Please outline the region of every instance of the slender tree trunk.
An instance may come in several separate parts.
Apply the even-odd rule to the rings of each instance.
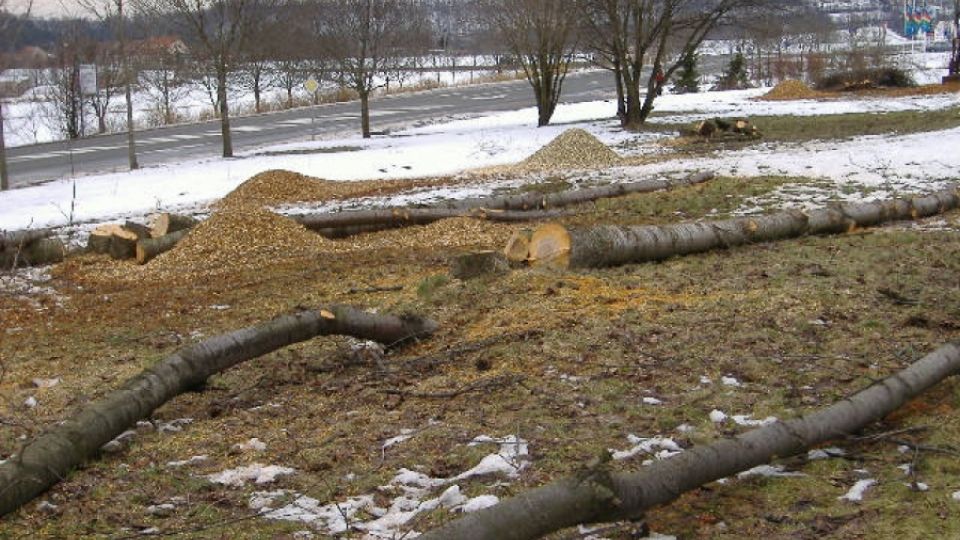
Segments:
[[[711,482],[766,463],[776,458],[789,457],[819,444],[861,431],[871,423],[881,419],[944,379],[960,372],[960,344],[949,344],[921,359],[906,369],[838,403],[809,415],[755,429],[731,439],[722,439],[710,445],[697,447],[632,473],[615,473],[601,466],[529,491],[477,512],[465,515],[419,537],[425,540],[472,540],[476,539],[521,540],[535,539],[565,528],[581,524],[633,520],[641,518],[647,510],[671,502],[687,492]]]
[[[366,89],[359,91],[359,95],[361,104],[361,116],[362,138],[371,138],[370,118],[369,101],[369,90]]]
[[[173,354],[125,382],[121,388],[90,404],[74,416],[51,427],[0,466],[0,517],[14,511],[67,476],[71,470],[96,455],[100,448],[171,399],[198,386],[214,375],[247,360],[259,357],[284,347],[322,335],[348,335],[392,345],[432,334],[438,326],[435,322],[415,317],[397,317],[373,314],[342,306],[334,306],[324,310],[313,310],[280,317],[268,322],[211,338]]]
[[[230,125],[229,110],[227,95],[227,67],[223,59],[218,59],[217,74],[217,99],[219,108],[223,146],[223,157],[228,158],[233,157],[233,149]]]
[[[126,43],[125,36],[125,21],[123,9],[124,5],[124,0],[119,0],[117,4],[118,10],[118,33],[124,83],[124,89],[126,109],[128,160],[129,168],[132,170],[138,169],[139,165],[136,152],[135,129],[133,115],[133,109],[131,85],[131,80],[132,76],[129,67],[129,61],[126,54],[125,47]]]
[[[0,99],[0,191],[4,191],[10,189],[9,180],[9,175],[7,165],[4,128],[3,103]]]

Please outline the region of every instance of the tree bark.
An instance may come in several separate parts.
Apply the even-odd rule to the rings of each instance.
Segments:
[[[709,250],[810,235],[843,233],[858,227],[868,227],[892,221],[916,219],[937,214],[960,206],[960,195],[955,187],[927,196],[907,200],[898,199],[856,204],[844,204],[811,212],[789,211],[764,216],[740,218],[720,221],[674,224],[662,226],[635,226],[631,227],[603,226],[580,229],[569,229],[556,224],[547,224],[537,229],[531,239],[528,259],[532,264],[569,268],[595,268],[666,259],[673,256],[704,252]]]
[[[367,90],[359,91],[359,95],[361,104],[361,116],[362,138],[370,138],[371,136],[370,118],[369,99],[369,91]]]
[[[276,318],[268,322],[211,338],[171,355],[127,381],[118,389],[87,406],[78,414],[54,426],[25,446],[20,453],[0,466],[0,517],[14,511],[67,476],[70,471],[95,455],[102,446],[173,398],[205,382],[209,377],[247,360],[259,357],[289,345],[323,335],[348,335],[392,345],[432,334],[438,327],[434,321],[412,317],[398,317],[374,314],[343,306],[334,306],[327,309],[305,311]]]
[[[432,207],[424,208],[397,207],[388,209],[351,211],[295,216],[290,217],[308,228],[317,231],[327,231],[335,235],[336,230],[354,227],[375,227],[391,228],[409,225],[425,224],[450,217],[473,217],[498,221],[521,221],[550,218],[552,209],[613,197],[649,192],[703,183],[715,177],[712,171],[694,174],[682,180],[654,179],[631,183],[617,184],[551,194],[529,193],[520,195],[466,199]],[[364,229],[360,232],[368,232],[373,229]]]
[[[7,164],[4,129],[4,125],[3,104],[1,99],[0,101],[0,191],[4,191],[9,189],[9,174]]]
[[[28,229],[26,230],[5,232],[0,232],[0,249],[16,249],[40,239],[50,237],[53,233],[52,229]]]
[[[707,446],[696,447],[675,457],[660,461],[635,473],[612,473],[600,467],[576,477],[566,478],[527,492],[480,511],[466,515],[422,536],[424,540],[462,540],[485,539],[520,540],[539,538],[554,531],[580,524],[638,519],[649,509],[671,502],[684,493],[712,481],[727,477],[781,457],[788,457],[825,442],[857,432],[894,411],[905,403],[943,380],[960,372],[960,344],[948,344],[905,369],[832,406],[796,419],[777,422]]]
[[[233,157],[233,151],[231,130],[230,126],[229,109],[227,98],[227,67],[224,60],[218,58],[217,75],[217,95],[220,115],[223,152],[223,158],[229,158]]]
[[[157,216],[151,229],[151,235],[156,238],[168,235],[168,234],[191,228],[197,225],[199,221],[192,217],[183,215],[166,213],[162,213]]]
[[[136,245],[135,251],[137,263],[142,265],[145,264],[157,256],[171,249],[190,232],[190,229],[184,229],[159,237],[139,240]]]
[[[135,126],[133,116],[133,107],[131,85],[131,75],[129,67],[129,60],[125,51],[126,46],[125,33],[126,20],[123,11],[124,4],[123,0],[117,1],[119,30],[118,28],[121,61],[123,62],[124,88],[126,112],[128,159],[129,169],[134,170],[139,169],[139,165],[136,152],[135,131]]]
[[[57,263],[63,261],[66,251],[64,244],[57,238],[41,238],[19,247],[16,246],[0,249],[0,269],[10,269],[14,267],[35,266]]]

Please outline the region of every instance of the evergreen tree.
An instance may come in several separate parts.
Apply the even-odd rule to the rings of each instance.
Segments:
[[[747,77],[746,60],[741,52],[737,52],[731,60],[715,88],[721,90],[743,89],[750,87]]]
[[[697,66],[699,59],[699,55],[694,51],[685,54],[681,61],[680,72],[675,80],[673,92],[678,93],[696,93],[700,91],[699,86],[699,74],[697,70]]]

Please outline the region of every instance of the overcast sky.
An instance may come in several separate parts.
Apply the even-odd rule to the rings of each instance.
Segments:
[[[33,6],[30,14],[39,17],[53,17],[67,15],[79,15],[81,10],[78,8],[76,0],[33,0]],[[7,0],[5,2],[11,11],[18,13],[22,13],[30,3],[30,0]]]

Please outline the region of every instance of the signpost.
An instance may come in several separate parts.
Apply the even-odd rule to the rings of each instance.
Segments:
[[[304,87],[306,91],[313,95],[314,99],[314,103],[316,103],[316,94],[319,89],[319,82],[311,75],[304,83]],[[311,140],[316,140],[316,132],[315,119],[316,111],[314,110],[311,115]]]

